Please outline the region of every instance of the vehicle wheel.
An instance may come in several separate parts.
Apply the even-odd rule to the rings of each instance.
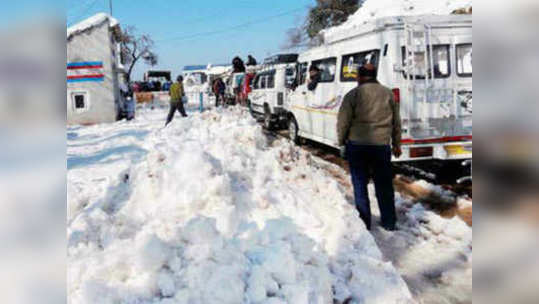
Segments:
[[[252,117],[256,119],[257,119],[257,118],[252,108],[252,106],[250,100],[247,100],[247,107],[251,116]]]
[[[299,145],[300,144],[299,129],[296,121],[293,115],[292,117],[292,114],[288,120],[288,124],[289,138],[295,143]]]
[[[266,110],[264,114],[263,126],[268,130],[272,130],[274,126],[272,119],[272,116],[269,110]]]

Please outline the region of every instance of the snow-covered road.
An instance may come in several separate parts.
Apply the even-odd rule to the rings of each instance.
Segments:
[[[417,205],[399,198],[402,232],[392,233],[376,230],[372,235],[366,231],[347,195],[348,190],[311,155],[284,139],[269,144],[259,125],[242,110],[232,109],[192,113],[188,119],[177,118],[163,130],[166,109],[141,110],[134,121],[83,127],[71,127],[67,129],[68,205],[68,300],[72,303],[345,303],[415,303],[401,273],[410,285],[414,273],[422,274],[424,269],[416,269],[418,259],[435,264],[442,250],[450,255],[464,253],[471,277],[471,229],[449,220],[442,219]],[[441,280],[452,280],[450,267],[441,267],[441,271],[433,265],[434,275],[439,275]],[[469,248],[457,249],[469,241]]]

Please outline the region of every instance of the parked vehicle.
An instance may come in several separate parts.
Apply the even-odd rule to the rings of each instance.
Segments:
[[[326,45],[309,50],[299,55],[296,70],[297,88],[287,94],[288,111],[288,124],[291,138],[297,141],[300,137],[337,147],[336,120],[341,101],[345,94],[356,86],[356,73],[357,67],[368,62],[374,64],[378,71],[377,79],[384,85],[392,88],[395,100],[399,102],[402,121],[402,156],[397,161],[429,159],[464,159],[472,157],[472,17],[468,15],[454,15],[444,16],[424,15],[405,17],[388,17],[375,20],[343,35],[326,40]],[[321,78],[314,92],[307,89],[308,69],[313,64],[321,70]]]
[[[256,117],[263,118],[265,128],[270,129],[287,127],[288,116],[289,110],[285,102],[288,98],[288,94],[293,86],[296,75],[296,66],[297,54],[281,54],[266,59],[263,66],[256,74],[252,83],[252,90],[249,94],[249,105],[252,115]]]

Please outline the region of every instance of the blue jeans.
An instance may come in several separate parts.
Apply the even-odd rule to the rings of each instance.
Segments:
[[[375,185],[376,195],[381,215],[381,222],[384,228],[392,230],[395,229],[396,219],[393,182],[393,177],[391,161],[391,148],[387,145],[364,145],[348,143],[346,147],[346,155],[349,162],[351,177],[354,190],[355,204],[358,211],[368,230],[370,230],[371,226],[371,212],[367,186],[370,177],[372,176]]]

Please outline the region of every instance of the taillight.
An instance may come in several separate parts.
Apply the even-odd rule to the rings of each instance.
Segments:
[[[409,154],[411,158],[424,157],[429,157],[433,155],[433,147],[431,146],[427,146],[429,147],[416,147],[410,148]]]
[[[396,103],[400,103],[400,89],[396,88],[392,89],[392,90],[394,98],[394,100]]]

